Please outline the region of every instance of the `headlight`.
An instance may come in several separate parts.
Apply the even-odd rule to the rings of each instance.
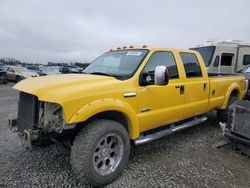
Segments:
[[[62,131],[64,126],[64,123],[63,110],[61,106],[59,104],[46,102],[42,102],[40,105],[39,116],[40,124],[43,128],[56,130],[58,132]]]

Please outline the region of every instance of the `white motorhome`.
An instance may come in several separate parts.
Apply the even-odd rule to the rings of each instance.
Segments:
[[[196,45],[189,49],[195,50],[199,52],[203,58],[204,61],[207,68],[208,73],[217,73],[221,74],[234,73],[239,69],[243,67],[243,66],[250,65],[250,43],[245,43],[241,41],[237,40],[228,40],[226,41],[209,41],[206,43],[198,45]]]

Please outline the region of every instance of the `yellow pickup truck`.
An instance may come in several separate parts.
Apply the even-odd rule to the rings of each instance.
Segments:
[[[24,80],[13,87],[20,91],[17,124],[17,129],[28,142],[33,145],[41,143],[46,138],[61,140],[60,135],[71,143],[71,162],[73,171],[79,179],[84,178],[94,186],[101,186],[106,185],[118,178],[126,164],[130,151],[130,144],[143,144],[189,127],[203,122],[207,119],[204,114],[212,110],[217,110],[219,120],[227,122],[228,106],[236,99],[240,99],[244,97],[247,84],[244,77],[232,75],[208,75],[202,58],[198,52],[190,50],[184,50],[165,48],[151,48],[144,46],[138,49],[131,46],[108,51],[100,56],[86,68],[82,74],[54,75]]]

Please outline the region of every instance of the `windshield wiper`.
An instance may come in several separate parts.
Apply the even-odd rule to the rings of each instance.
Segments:
[[[110,76],[114,77],[116,75],[107,74],[109,73],[97,72],[92,72],[87,74],[91,74],[98,75]]]
[[[119,75],[111,74],[100,72],[93,72],[87,73],[89,72],[82,72],[82,74],[87,74],[100,75],[114,77],[118,79],[120,79],[124,77],[125,76]]]

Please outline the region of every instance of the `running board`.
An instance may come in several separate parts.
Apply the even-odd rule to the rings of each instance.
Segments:
[[[182,130],[193,126],[201,123],[206,121],[207,119],[207,117],[203,116],[204,117],[196,118],[190,121],[177,126],[173,126],[169,128],[167,128],[158,132],[157,132],[144,136],[143,135],[139,137],[139,138],[134,141],[135,145],[139,145],[147,143],[160,138],[171,134]]]

